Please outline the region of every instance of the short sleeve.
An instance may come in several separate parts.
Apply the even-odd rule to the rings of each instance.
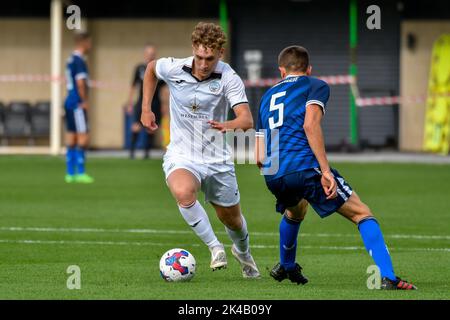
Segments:
[[[161,58],[156,61],[156,65],[155,69],[157,78],[166,82],[170,68],[172,66],[173,62],[173,58]]]
[[[317,81],[312,82],[308,96],[307,100],[306,105],[307,106],[311,104],[316,104],[322,107],[323,114],[325,111],[326,104],[329,98],[330,93],[330,89],[327,83],[321,80],[314,79]]]
[[[80,58],[76,58],[74,61],[74,69],[73,71],[74,77],[76,80],[83,79],[87,79],[88,77],[87,67],[85,62],[84,60]]]
[[[229,79],[225,85],[225,95],[229,103],[231,108],[243,103],[248,103],[248,100],[246,95],[245,88],[244,84],[240,77],[235,73],[233,73],[233,74]]]

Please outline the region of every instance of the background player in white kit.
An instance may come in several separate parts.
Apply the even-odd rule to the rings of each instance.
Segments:
[[[158,128],[154,115],[150,108],[158,78],[166,82],[170,91],[170,143],[165,154],[163,166],[167,184],[178,205],[182,216],[211,251],[211,262],[210,267],[214,270],[226,267],[227,261],[223,244],[219,241],[214,233],[206,212],[197,199],[197,193],[200,188],[205,194],[205,199],[212,204],[233,243],[232,254],[241,264],[243,276],[247,278],[259,278],[260,274],[249,249],[249,238],[245,219],[241,212],[239,203],[240,199],[231,153],[223,138],[226,130],[241,129],[245,130],[253,127],[253,121],[242,80],[229,65],[219,60],[223,54],[226,37],[221,28],[215,24],[201,22],[195,28],[192,34],[193,57],[182,59],[162,58],[148,64],[144,78],[141,122],[151,132]],[[225,121],[230,107],[237,117],[233,120]],[[212,130],[216,139],[209,139]]]

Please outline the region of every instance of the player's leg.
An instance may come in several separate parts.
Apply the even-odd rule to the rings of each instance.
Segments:
[[[87,114],[85,110],[80,108],[74,110],[76,128],[77,130],[77,149],[76,153],[77,163],[77,170],[76,181],[80,183],[93,183],[94,179],[86,173],[85,169],[86,157],[85,153],[89,143],[89,139],[87,118]]]
[[[297,240],[301,222],[302,222],[307,212],[308,203],[304,198],[295,206],[287,207],[280,222],[279,229],[279,239],[280,261],[271,271],[270,274],[276,281],[281,281],[287,278],[298,284],[306,284],[308,281],[301,272],[302,268],[296,261],[297,244]]]
[[[217,215],[219,219],[225,226],[226,231],[230,238],[234,244],[238,252],[243,254],[249,252],[249,235],[247,229],[247,224],[245,219],[241,212],[239,203],[233,206],[227,207],[217,205],[211,202],[212,205],[215,209]]]
[[[386,277],[392,280],[396,279],[393,268],[392,261],[379,226],[369,207],[362,202],[354,190],[352,194],[349,198],[337,211],[343,216],[357,225],[366,249],[373,259],[380,270],[382,277]]]
[[[249,250],[249,239],[246,222],[244,216],[241,214],[240,205],[238,204],[228,207],[217,205],[211,202],[211,203],[215,210],[217,216],[221,222],[225,225],[225,229],[228,235],[236,247],[239,253],[247,253]]]
[[[409,290],[417,288],[413,285],[396,277],[390,255],[386,245],[379,225],[368,206],[362,202],[358,195],[353,191],[351,195],[348,199],[337,211],[342,215],[357,225],[366,249],[378,267],[380,271],[382,279],[382,289],[406,289]]]
[[[249,236],[247,228],[247,224],[244,216],[241,211],[240,203],[240,197],[235,173],[233,165],[211,165],[206,168],[206,178],[202,184],[202,189],[205,194],[205,199],[212,204],[220,221],[225,225],[226,231],[233,243],[232,250],[233,255],[241,265],[242,273],[245,278],[257,278],[261,276],[249,249]]]
[[[259,278],[260,274],[256,264],[250,252],[249,239],[249,234],[246,221],[241,211],[240,204],[238,203],[231,206],[224,206],[216,204],[211,201],[211,203],[214,208],[219,219],[225,226],[226,231],[233,243],[232,250],[233,255],[241,265],[243,277],[248,278]]]
[[[66,132],[65,136],[66,152],[66,169],[65,182],[70,183],[75,182],[76,166],[76,142],[77,144],[76,135],[76,130],[75,121],[74,117],[73,110],[69,109],[65,109],[65,116]]]
[[[272,269],[270,274],[275,280],[280,281],[288,279],[298,284],[304,284],[308,281],[301,273],[301,266],[295,262],[297,245],[297,239],[300,225],[306,214],[308,203],[304,195],[304,174],[301,172],[295,172],[276,179],[265,181],[268,188],[276,198],[276,212],[283,215],[279,225],[279,246],[280,260]]]
[[[65,136],[66,150],[66,171],[65,180],[68,184],[69,183],[75,182],[76,164],[76,133],[68,131]]]
[[[225,267],[227,263],[225,252],[222,245],[218,240],[213,230],[207,214],[202,206],[197,199],[197,193],[200,187],[200,182],[198,177],[188,170],[183,168],[178,168],[169,173],[167,177],[167,184],[173,196],[178,204],[179,210],[184,219],[200,239],[207,245],[211,252],[212,257],[210,266],[214,270],[220,268]]]
[[[297,240],[301,222],[302,222],[307,211],[308,204],[306,200],[302,199],[297,206],[287,208],[280,222],[279,228],[280,254],[280,264],[288,271],[294,269],[296,264],[295,262],[296,260]]]

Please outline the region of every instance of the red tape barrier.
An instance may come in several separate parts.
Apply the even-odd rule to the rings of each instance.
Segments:
[[[385,106],[396,105],[402,103],[425,103],[426,99],[426,96],[410,96],[406,97],[394,96],[387,96],[385,97],[371,97],[365,98],[357,97],[356,102],[357,106],[361,107],[374,106]],[[65,77],[61,76],[54,76],[43,74],[7,74],[5,75],[0,75],[0,82],[51,82],[56,81],[65,83]],[[330,76],[320,76],[316,78],[326,81],[329,85],[349,85],[354,88],[356,88],[356,84],[355,77],[350,75],[332,75]],[[129,83],[108,81],[93,80],[89,80],[89,86],[93,88],[104,89],[111,89],[115,90],[120,89],[129,89]],[[271,87],[282,80],[279,78],[265,78],[267,79],[249,80],[244,80],[245,86],[249,88],[260,88]]]

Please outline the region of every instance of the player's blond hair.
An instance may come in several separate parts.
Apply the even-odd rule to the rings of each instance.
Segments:
[[[195,48],[201,45],[206,48],[215,49],[221,49],[225,45],[226,41],[226,36],[224,32],[221,27],[213,23],[199,22],[194,29],[191,36],[192,43]]]

